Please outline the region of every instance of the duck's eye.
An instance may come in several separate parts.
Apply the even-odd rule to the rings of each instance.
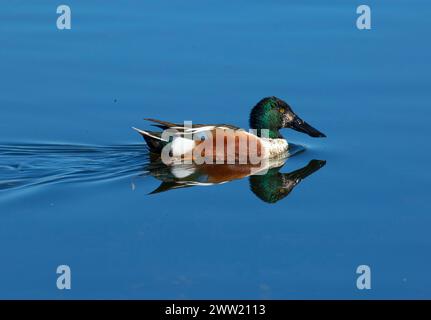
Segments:
[[[285,111],[285,109],[284,108],[280,108],[279,111],[280,113],[284,113]]]

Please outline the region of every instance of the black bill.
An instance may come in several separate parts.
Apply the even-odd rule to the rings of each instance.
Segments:
[[[305,133],[312,137],[325,137],[327,136],[323,133],[314,128],[310,125],[301,119],[297,117],[290,125],[291,128],[297,131]]]

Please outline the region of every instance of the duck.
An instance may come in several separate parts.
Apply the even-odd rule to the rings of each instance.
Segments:
[[[280,133],[281,128],[289,128],[304,133],[314,138],[326,137],[326,135],[313,127],[295,114],[290,105],[283,100],[274,96],[262,98],[251,110],[249,118],[250,132],[231,124],[181,124],[150,118],[143,119],[151,122],[156,127],[164,131],[154,131],[144,130],[133,127],[144,139],[151,153],[167,156],[171,159],[183,159],[196,160],[202,157],[206,159],[232,163],[228,161],[247,163],[252,161],[252,155],[257,155],[257,159],[268,159],[281,156],[289,150],[289,143]],[[218,140],[221,135],[224,140]],[[222,141],[222,147],[218,141]]]

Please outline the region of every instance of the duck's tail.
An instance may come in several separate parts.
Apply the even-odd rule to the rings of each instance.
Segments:
[[[162,139],[161,134],[161,132],[146,131],[133,127],[131,128],[133,129],[142,135],[146,142],[151,152],[158,153],[160,154],[163,148],[169,142],[167,141]]]

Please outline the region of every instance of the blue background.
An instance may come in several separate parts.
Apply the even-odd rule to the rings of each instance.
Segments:
[[[372,8],[372,30],[360,31],[356,27],[358,1],[128,1],[66,1],[72,10],[72,30],[56,30],[58,1],[2,1],[0,15],[0,167],[0,182],[11,178],[21,166],[31,171],[28,187],[0,189],[0,298],[406,298],[431,298],[430,215],[430,80],[429,1],[366,1]],[[211,187],[191,188],[147,196],[160,182],[141,173],[114,174],[148,161],[140,151],[141,138],[129,127],[145,127],[144,116],[176,121],[226,122],[247,128],[250,108],[260,99],[271,94],[287,100],[301,117],[329,136],[316,140],[295,132],[283,131],[288,140],[306,146],[307,151],[288,160],[282,171],[288,172],[305,165],[311,159],[327,160],[326,166],[303,182],[286,198],[270,206],[250,193],[247,179]],[[29,155],[17,156],[6,151],[10,148],[35,144],[66,144],[73,150],[86,146],[124,146],[102,154],[102,159],[88,155],[64,156],[57,151],[40,158],[37,145]],[[72,268],[72,291],[59,291],[56,287],[56,267],[64,263]],[[368,264],[372,271],[372,290],[356,290],[356,266]],[[66,175],[69,168],[81,170],[76,179],[58,179],[58,183],[38,183],[47,176]],[[86,180],[85,165],[96,163],[94,179]]]

